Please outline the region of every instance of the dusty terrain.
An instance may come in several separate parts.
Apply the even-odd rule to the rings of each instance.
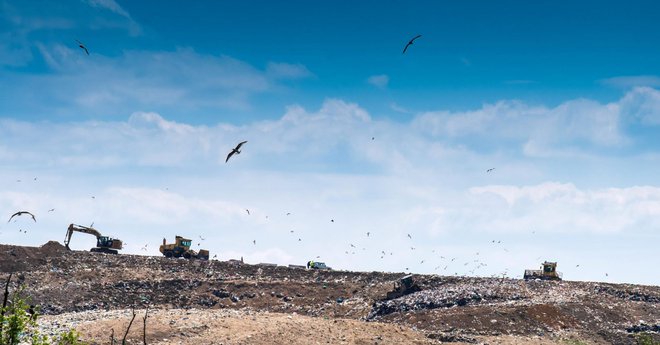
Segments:
[[[128,338],[132,344],[142,343],[145,310],[149,308],[146,331],[149,344],[400,344],[476,343],[487,344],[636,344],[635,334],[646,331],[660,341],[660,287],[605,283],[532,281],[504,278],[449,277],[433,275],[416,275],[415,279],[422,291],[385,301],[386,294],[403,274],[370,272],[323,271],[214,261],[203,261],[69,251],[55,241],[38,248],[0,245],[0,278],[14,272],[13,288],[20,283],[45,315],[40,319],[41,327],[48,333],[68,326],[78,329],[86,340],[108,344],[113,331],[116,340],[122,338],[135,307],[137,315]]]

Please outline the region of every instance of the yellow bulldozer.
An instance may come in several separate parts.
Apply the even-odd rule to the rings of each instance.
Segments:
[[[163,238],[163,244],[159,247],[159,251],[167,258],[174,257],[176,258],[183,257],[187,259],[196,259],[209,260],[209,251],[201,249],[198,253],[190,249],[191,244],[192,240],[177,235],[175,238],[175,244],[167,244],[165,238]]]
[[[525,270],[524,275],[525,280],[537,279],[544,280],[562,280],[562,273],[557,271],[556,270],[557,262],[550,262],[546,261],[542,263],[540,270]]]

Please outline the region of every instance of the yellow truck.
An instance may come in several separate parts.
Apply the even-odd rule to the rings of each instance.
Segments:
[[[159,251],[167,258],[174,257],[176,258],[183,257],[187,259],[196,259],[209,260],[209,251],[203,249],[198,252],[196,252],[190,248],[192,240],[177,235],[175,238],[175,244],[167,244],[165,238],[163,238],[163,244],[159,247]]]

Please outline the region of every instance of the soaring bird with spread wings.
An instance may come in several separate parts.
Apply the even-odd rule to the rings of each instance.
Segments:
[[[19,211],[15,213],[9,218],[8,223],[16,216],[20,216],[24,214],[29,214],[36,223],[36,219],[35,216],[31,213],[27,211]]]
[[[417,35],[408,42],[404,48],[402,54],[405,54],[409,46],[413,44],[415,40],[422,36],[423,35]]]
[[[227,155],[226,162],[228,162],[229,158],[233,156],[235,154],[239,154],[241,153],[240,149],[243,144],[247,143],[247,141],[241,141],[236,147],[232,149],[232,151]]]
[[[79,45],[80,48],[83,49],[86,54],[89,55],[89,52],[85,45],[80,41],[78,40],[76,40]]]

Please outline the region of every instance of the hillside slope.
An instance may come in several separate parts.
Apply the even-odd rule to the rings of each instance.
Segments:
[[[635,333],[660,329],[660,287],[605,283],[532,281],[504,278],[449,277],[433,275],[415,275],[421,291],[387,301],[383,299],[403,273],[324,271],[213,261],[194,261],[130,255],[110,255],[67,250],[57,242],[50,242],[39,248],[0,245],[0,273],[14,272],[13,287],[21,284],[46,316],[42,320],[44,329],[50,330],[67,325],[80,329],[87,338],[106,343],[113,328],[117,338],[124,331],[134,306],[140,313],[130,337],[141,344],[141,318],[147,305],[151,309],[148,329],[149,343],[301,344],[317,343],[375,344],[423,344],[440,342],[522,344],[565,344],[571,339],[594,344],[635,344]],[[660,340],[657,333],[650,334]]]

